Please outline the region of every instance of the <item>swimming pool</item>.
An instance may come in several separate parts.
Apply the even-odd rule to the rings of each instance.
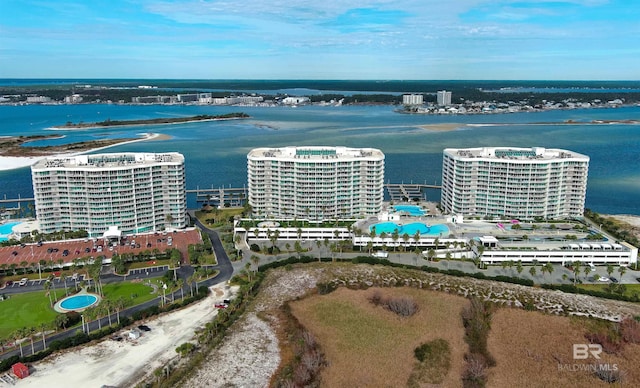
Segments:
[[[405,212],[409,214],[411,216],[416,216],[414,217],[423,216],[426,212],[416,205],[395,205],[394,208],[397,212]]]
[[[68,297],[60,301],[59,304],[60,309],[67,311],[80,311],[85,309],[95,304],[99,301],[99,297],[97,295],[89,294],[82,294]]]
[[[22,222],[11,222],[0,225],[0,241],[7,241],[8,239],[8,235],[12,233],[12,228],[16,225],[20,224]]]
[[[439,236],[446,237],[449,233],[449,228],[443,224],[436,224],[429,226],[423,223],[411,223],[403,225],[399,225],[393,222],[384,222],[372,225],[368,228],[372,231],[374,227],[378,237],[381,233],[393,234],[392,233],[397,230],[399,235],[407,234],[410,236],[414,236],[418,231],[421,236]]]

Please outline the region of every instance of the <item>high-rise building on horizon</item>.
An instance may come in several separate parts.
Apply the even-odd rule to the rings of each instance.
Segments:
[[[443,90],[441,91],[437,91],[437,104],[441,106],[446,106],[451,105],[452,97],[452,92],[450,91]]]
[[[443,157],[441,206],[445,212],[454,214],[484,216],[498,216],[528,219],[539,217],[547,219],[555,219],[583,217],[586,193],[589,157],[575,152],[560,149],[496,147],[461,149],[444,149]]]
[[[421,94],[404,94],[403,97],[403,104],[406,105],[422,105],[424,101],[424,96]]]
[[[117,227],[122,233],[131,234],[186,226],[186,196],[184,158],[180,153],[114,153],[42,159],[31,167],[36,211],[41,233],[60,231],[87,230],[92,237],[99,237],[111,227]]]
[[[248,154],[248,199],[255,216],[266,218],[321,220],[357,218],[379,214],[382,209],[384,182],[384,155],[380,150],[371,148],[359,148],[312,146],[295,147],[295,146],[279,148],[259,148],[251,150]]]

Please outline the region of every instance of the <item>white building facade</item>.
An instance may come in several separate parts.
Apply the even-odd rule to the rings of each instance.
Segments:
[[[441,106],[446,106],[451,105],[452,97],[452,92],[443,90],[441,91],[437,91],[437,104]]]
[[[371,148],[321,147],[310,147],[258,148],[248,153],[248,199],[254,214],[262,218],[299,219],[307,219],[313,221],[356,218],[375,215],[382,211],[384,175],[384,155],[380,150]]]
[[[403,97],[403,104],[406,105],[422,105],[424,102],[424,98],[422,94],[404,94]]]
[[[441,206],[447,213],[480,216],[497,216],[530,219],[541,217],[546,219],[579,218],[583,216],[586,193],[589,157],[573,152],[559,149],[490,147],[462,149],[444,149],[443,157]]]
[[[87,230],[92,237],[99,237],[111,226],[117,226],[122,233],[132,234],[170,228],[181,228],[186,226],[186,195],[184,161],[183,155],[176,153],[155,154],[151,153],[116,153],[112,154],[82,155],[65,158],[45,158],[32,166],[32,176],[37,217],[41,232],[48,233],[56,231]]]

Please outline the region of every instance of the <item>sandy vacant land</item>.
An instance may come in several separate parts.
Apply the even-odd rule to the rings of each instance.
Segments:
[[[138,340],[117,341],[105,339],[93,345],[84,346],[46,359],[32,364],[32,375],[16,384],[19,387],[100,387],[104,385],[122,387],[133,386],[144,377],[152,375],[155,369],[177,356],[175,349],[179,345],[192,339],[195,329],[202,326],[217,314],[214,303],[231,296],[232,290],[227,287],[220,285],[213,288],[212,295],[183,309],[143,322],[153,330],[144,332]],[[126,336],[129,331],[123,331],[121,335]]]
[[[330,387],[367,387],[406,386],[412,370],[417,361],[414,356],[414,349],[425,342],[440,338],[447,340],[451,349],[451,367],[442,384],[447,387],[462,386],[461,377],[464,353],[467,349],[461,317],[461,309],[469,303],[465,298],[437,292],[407,288],[370,289],[365,291],[356,291],[342,288],[328,295],[316,295],[291,304],[294,315],[315,336],[326,356],[329,365],[321,373],[322,385]],[[416,301],[421,307],[416,314],[407,318],[402,318],[380,306],[376,306],[367,300],[377,289],[383,297],[408,297]]]
[[[488,387],[606,387],[612,385],[604,383],[588,371],[560,370],[558,365],[586,364],[594,360],[573,360],[573,344],[585,344],[589,342],[584,336],[586,331],[579,318],[555,316],[515,309],[499,309],[493,316],[488,343],[489,352],[495,357],[497,365],[489,371]],[[627,345],[620,356],[603,355],[601,361],[615,364],[627,374],[624,385],[633,386],[640,380],[640,372],[637,368],[640,358],[640,345]]]

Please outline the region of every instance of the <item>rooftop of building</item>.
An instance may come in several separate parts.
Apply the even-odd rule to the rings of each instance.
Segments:
[[[578,159],[588,161],[590,157],[572,151],[560,149],[549,149],[542,147],[521,148],[515,147],[479,147],[477,148],[466,148],[462,149],[450,148],[445,149],[443,153],[458,158],[470,158],[499,159],[522,160],[543,160],[566,159]]]
[[[90,168],[120,167],[134,165],[151,165],[161,163],[184,163],[184,155],[173,152],[171,153],[112,153],[85,155],[80,155],[65,157],[50,157],[42,159],[33,165],[31,169],[68,168],[78,168],[76,167]]]
[[[290,146],[279,148],[257,148],[250,151],[247,158],[262,158],[285,159],[309,159],[313,160],[334,159],[354,159],[361,158],[384,159],[384,154],[379,149],[369,148],[355,148],[327,146]]]

